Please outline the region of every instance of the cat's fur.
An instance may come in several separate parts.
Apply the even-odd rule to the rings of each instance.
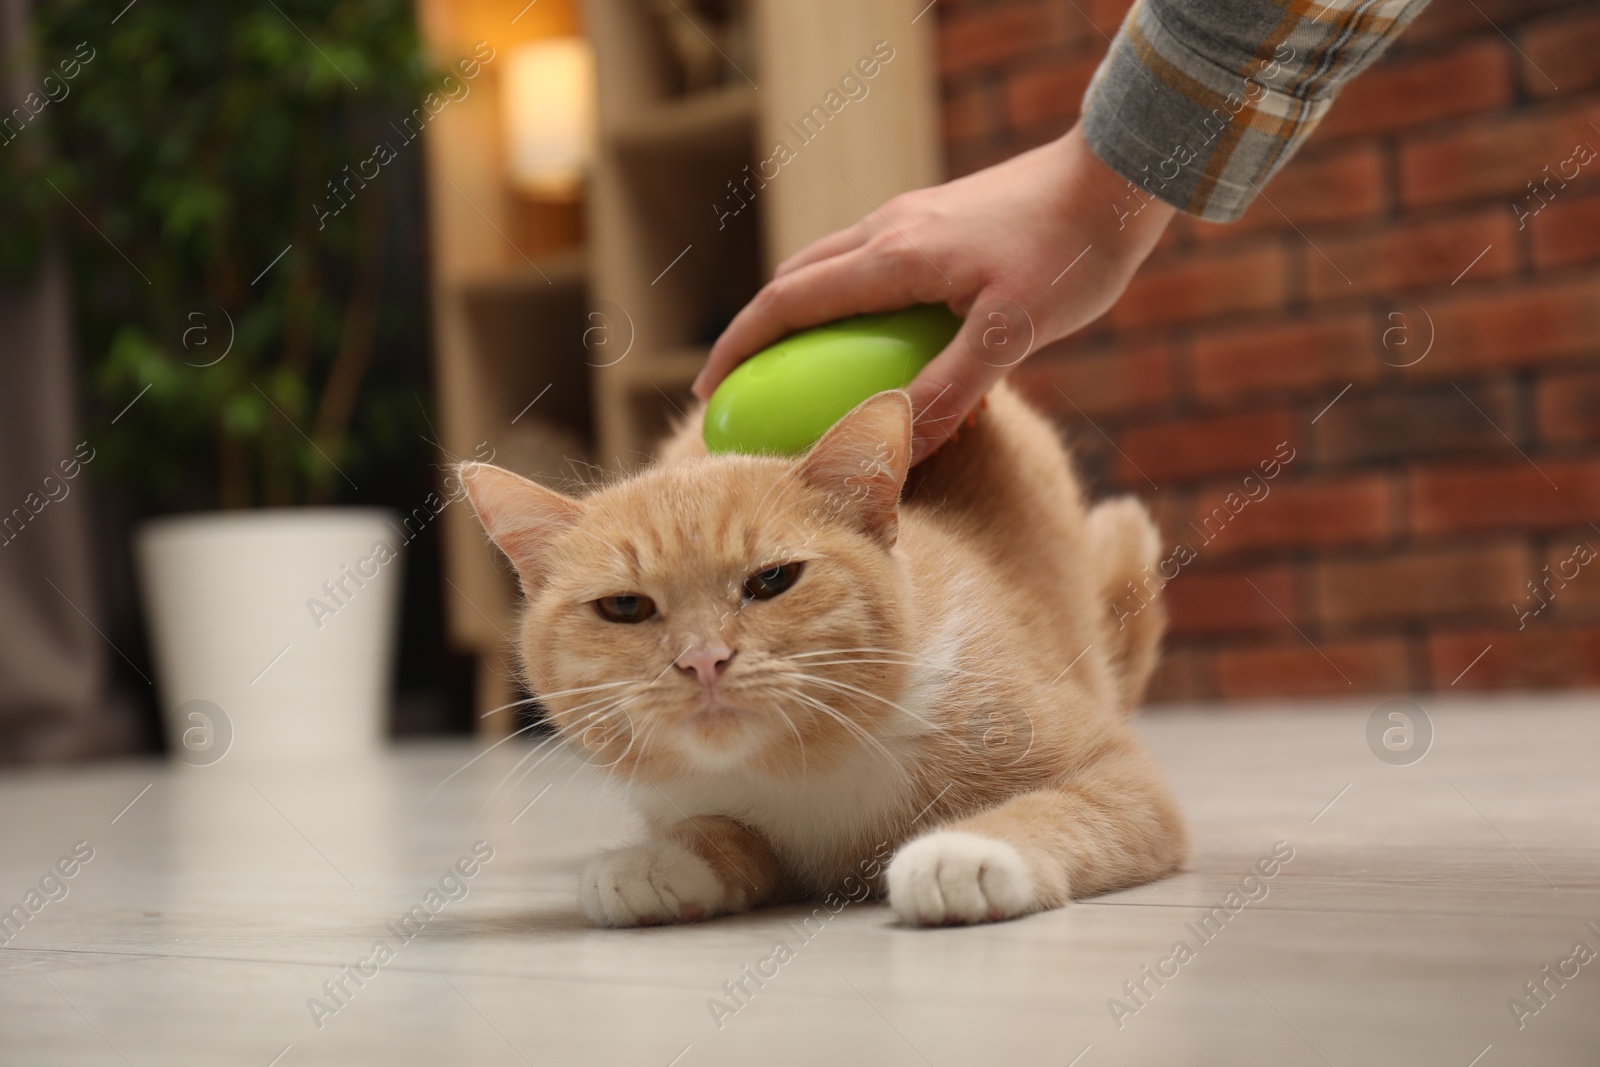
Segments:
[[[577,500],[487,465],[466,465],[462,479],[489,534],[516,566],[528,602],[520,638],[531,684],[555,724],[589,759],[628,783],[651,830],[645,842],[602,855],[582,876],[580,901],[593,922],[619,926],[691,920],[871,885],[906,922],[934,924],[1001,920],[1163,877],[1183,862],[1187,841],[1175,803],[1128,721],[1155,665],[1164,619],[1159,599],[1119,624],[1110,605],[1157,555],[1157,533],[1143,506],[1129,497],[1087,507],[1055,430],[1002,385],[957,440],[908,473],[912,411],[903,391],[877,394],[840,421],[802,459],[704,454],[697,425],[685,426],[653,467]],[[606,622],[591,602],[624,592],[652,597],[659,613],[643,623]],[[748,575],[793,560],[805,561],[793,587],[767,600],[742,595]]]

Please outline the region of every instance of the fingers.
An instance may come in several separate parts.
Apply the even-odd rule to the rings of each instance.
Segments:
[[[871,220],[876,216],[869,216],[850,226],[818,239],[778,264],[774,272],[774,277],[780,277],[797,269],[850,251],[864,244],[872,234]]]
[[[769,282],[733,320],[714,345],[707,362],[692,386],[696,396],[707,399],[720,381],[745,358],[797,330],[857,314],[895,310],[920,302],[945,300],[949,286],[921,261],[913,263],[893,245],[869,245],[796,269]]]
[[[962,425],[967,415],[1007,369],[981,361],[973,352],[965,328],[933,361],[927,365],[908,388],[914,413],[912,463],[917,464],[941,447]]]

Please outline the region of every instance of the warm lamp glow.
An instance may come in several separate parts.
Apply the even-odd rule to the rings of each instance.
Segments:
[[[541,197],[569,197],[577,194],[592,153],[594,121],[594,56],[587,41],[577,37],[545,39],[519,47],[510,53],[504,83],[504,110],[509,168],[513,182],[524,192]]]

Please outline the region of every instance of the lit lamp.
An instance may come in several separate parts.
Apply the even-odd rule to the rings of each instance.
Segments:
[[[593,52],[585,39],[576,37],[546,39],[520,46],[510,53],[503,82],[508,160],[512,180],[520,191],[540,199],[568,199],[577,196],[592,153],[595,105]]]

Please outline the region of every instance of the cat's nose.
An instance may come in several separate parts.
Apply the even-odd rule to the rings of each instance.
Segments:
[[[695,646],[686,650],[676,659],[675,664],[681,670],[696,675],[701,684],[709,687],[713,685],[732,659],[735,652],[722,644],[714,646]]]

